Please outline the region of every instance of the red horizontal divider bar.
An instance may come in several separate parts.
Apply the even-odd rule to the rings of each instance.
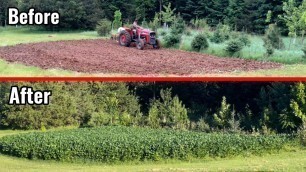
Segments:
[[[0,77],[0,82],[306,82],[306,77]]]

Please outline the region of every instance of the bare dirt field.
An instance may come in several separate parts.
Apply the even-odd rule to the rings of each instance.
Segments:
[[[279,68],[283,65],[277,63],[248,60],[236,58],[222,58],[204,54],[170,49],[158,49],[147,48],[144,50],[139,50],[134,47],[121,47],[116,42],[108,40],[79,40],[77,41],[62,41],[41,43],[23,44],[6,47],[0,47],[0,57],[9,62],[16,62],[32,66],[36,66],[45,69],[57,68],[74,71],[88,73],[118,74],[143,75],[196,75],[219,74],[237,71],[250,71],[262,69],[268,69]]]

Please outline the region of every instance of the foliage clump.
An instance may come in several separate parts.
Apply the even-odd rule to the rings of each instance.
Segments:
[[[264,43],[267,44],[271,44],[271,46],[275,49],[283,49],[285,46],[281,37],[281,35],[277,26],[273,24],[272,24],[268,26],[270,27],[266,30],[266,31],[264,39]]]
[[[101,19],[103,20],[99,21],[96,27],[96,32],[97,30],[98,35],[103,36],[107,36],[111,31],[111,25],[112,25],[111,21],[110,21],[106,19]]]
[[[162,36],[166,36],[167,34],[168,33],[164,30],[162,30],[158,33]]]
[[[230,40],[227,44],[225,48],[225,51],[229,54],[227,55],[233,56],[233,55],[238,53],[243,49],[244,45],[245,44],[238,39],[232,39],[234,40]]]
[[[250,46],[251,44],[251,42],[247,34],[243,34],[239,36],[238,39],[239,41],[243,43],[244,46]]]
[[[163,40],[163,42],[164,46],[170,48],[168,47],[172,47],[180,43],[181,39],[181,35],[174,34],[170,33],[171,34],[166,35]]]
[[[230,104],[227,103],[226,97],[223,97],[222,100],[220,108],[218,110],[213,116],[214,123],[218,130],[228,131],[232,132],[236,132],[240,131],[239,121],[236,118],[236,114],[234,110],[231,110],[231,108]]]
[[[180,43],[183,32],[184,33],[186,26],[184,20],[179,15],[174,17],[173,23],[171,27],[170,34],[166,35],[164,38],[164,46],[167,47],[172,47]]]
[[[208,48],[209,47],[209,43],[208,42],[205,34],[201,33],[201,34],[196,35],[194,39],[192,41],[191,45],[193,50],[198,51],[200,51]]]
[[[211,42],[218,43],[222,43],[230,38],[230,27],[228,25],[224,25],[220,23],[220,24],[217,25],[216,30],[210,39]]]
[[[174,34],[179,34],[179,35],[183,34],[186,29],[186,25],[184,20],[183,19],[180,15],[179,15],[175,17],[173,23],[173,25],[171,27],[171,33]]]
[[[201,132],[210,132],[211,130],[210,126],[209,125],[205,120],[204,118],[200,118],[198,122],[196,122],[195,130]]]
[[[275,49],[274,48],[271,42],[269,41],[265,41],[264,46],[266,49],[266,55],[269,57],[274,54]]]
[[[154,100],[151,104],[151,106],[149,110],[148,123],[150,127],[155,128],[163,127],[175,129],[187,129],[188,127],[189,120],[187,114],[187,110],[177,96],[172,97],[171,89],[167,89],[165,90],[161,90],[160,94],[161,98],[161,100]]]
[[[114,13],[113,30],[114,28],[115,30],[122,26],[122,14],[120,10],[116,10]]]
[[[168,6],[164,5],[163,7],[163,11],[161,11],[162,20],[165,24],[166,22],[166,25],[170,23],[171,25],[172,23],[175,19],[175,12],[176,8],[172,9],[171,7],[171,3],[168,3]]]

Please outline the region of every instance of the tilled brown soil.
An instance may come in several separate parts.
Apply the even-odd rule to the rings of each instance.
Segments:
[[[262,69],[280,68],[281,64],[269,62],[264,62],[234,58],[221,58],[205,54],[166,49],[157,50],[149,48],[141,51],[134,47],[121,47],[116,42],[108,40],[79,40],[77,41],[64,41],[41,43],[23,44],[7,47],[0,47],[0,57],[10,62],[20,62],[27,65],[40,67],[45,69],[58,68],[80,72],[91,73],[118,74],[145,75],[194,75],[217,74],[236,71],[248,71]]]

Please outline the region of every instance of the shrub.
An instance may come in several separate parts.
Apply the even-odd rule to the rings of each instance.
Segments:
[[[165,36],[163,42],[164,42],[164,46],[167,47],[172,47],[178,44],[179,42],[180,44],[181,39],[181,35],[177,34],[173,34],[171,32],[170,34]]]
[[[218,24],[216,30],[211,38],[210,37],[211,42],[218,43],[222,43],[230,38],[230,27],[226,25]]]
[[[151,160],[174,159],[185,160],[189,158],[222,157],[229,157],[242,155],[259,155],[279,151],[284,148],[286,144],[290,144],[291,140],[289,136],[285,135],[256,136],[252,135],[232,134],[219,134],[215,133],[211,134],[185,131],[181,131],[122,127],[115,127],[89,128],[44,132],[36,132],[2,137],[0,140],[0,153],[18,157],[33,159],[52,160],[76,162],[83,161],[91,161],[111,163],[121,161],[142,161]]]
[[[209,46],[209,44],[205,35],[206,34],[200,33],[202,34],[198,34],[197,37],[196,35],[191,44],[193,50],[198,51],[202,51],[200,50],[207,49]]]
[[[229,41],[226,46],[225,49],[226,52],[231,56],[232,56],[236,53],[240,52],[243,48],[243,44],[240,40],[236,39]]]
[[[120,10],[116,10],[114,13],[114,17],[113,26],[114,29],[117,29],[122,26],[122,14]]]
[[[167,34],[168,33],[164,30],[162,30],[158,33],[162,36],[166,36]]]
[[[190,30],[188,29],[187,28],[184,32],[185,35],[187,36],[191,36],[192,34]]]
[[[165,90],[161,90],[160,94],[161,98],[161,100],[156,100],[151,103],[151,106],[149,110],[149,123],[151,127],[155,128],[159,125],[164,127],[176,129],[186,129],[188,125],[189,121],[187,114],[187,110],[183,104],[179,99],[177,96],[172,97],[171,89],[167,89]]]
[[[180,35],[183,34],[186,28],[185,22],[181,16],[176,16],[178,17],[175,17],[173,24],[171,27],[171,33],[175,35],[180,34]]]
[[[250,46],[251,44],[251,42],[249,38],[246,34],[243,34],[239,36],[238,40],[242,43],[243,43],[244,46]]]
[[[200,119],[196,124],[196,130],[198,131],[205,132],[209,132],[210,131],[210,127],[209,124],[205,122],[204,118],[200,118]]]
[[[211,42],[217,43],[221,43],[225,41],[225,40],[222,35],[220,31],[216,30],[218,31],[215,31],[210,39]]]
[[[266,49],[266,55],[269,57],[274,54],[274,48],[271,42],[270,41],[266,41],[264,44],[264,46]]]
[[[267,29],[265,34],[264,41],[267,44],[271,44],[273,48],[278,49],[282,49],[284,48],[284,44],[282,39],[281,36],[281,35],[278,28],[275,24],[271,24],[268,29]]]
[[[111,116],[107,114],[103,113],[105,112],[99,112],[101,113],[94,112],[93,114],[92,112],[90,119],[88,123],[88,126],[95,127],[103,126],[105,125],[109,125],[111,120]]]
[[[97,30],[98,35],[103,36],[105,36],[109,34],[111,30],[111,26],[112,24],[109,20],[105,19],[101,19],[103,20],[99,21],[96,27],[96,32]]]

